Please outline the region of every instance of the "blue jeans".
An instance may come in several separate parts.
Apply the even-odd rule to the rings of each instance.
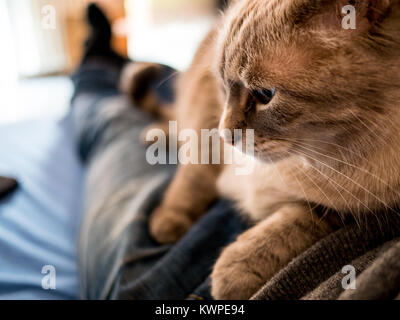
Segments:
[[[159,203],[164,192],[175,171],[175,165],[149,165],[145,157],[145,148],[139,138],[141,131],[154,120],[135,107],[117,89],[121,67],[102,61],[93,60],[83,64],[74,76],[75,92],[71,105],[71,114],[74,124],[74,132],[80,157],[86,166],[85,213],[79,241],[79,267],[82,299],[211,299],[209,275],[222,248],[234,240],[236,236],[245,230],[246,224],[235,211],[228,201],[221,200],[212,206],[206,214],[186,235],[183,239],[173,246],[160,246],[152,240],[148,232],[148,216]],[[173,97],[171,81],[161,81],[170,78],[174,70],[166,68],[157,88],[159,95],[166,101],[171,101]]]

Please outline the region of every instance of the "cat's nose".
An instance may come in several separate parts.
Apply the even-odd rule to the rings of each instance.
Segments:
[[[219,125],[219,131],[220,135],[224,140],[225,142],[234,146],[240,142],[241,142],[242,138],[242,130],[240,129],[235,129],[235,127],[241,127],[236,125],[240,122],[237,114],[235,114],[236,118],[234,117],[232,113],[232,109],[230,108],[225,107],[224,111],[221,118]]]

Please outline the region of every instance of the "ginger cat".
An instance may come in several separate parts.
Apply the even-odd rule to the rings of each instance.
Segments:
[[[176,90],[177,96],[172,112],[161,112],[162,107],[153,93],[144,90],[160,66],[153,64],[133,64],[125,72],[126,89],[138,105],[166,120],[177,119],[179,128],[206,129],[254,129],[256,166],[252,174],[242,177],[234,174],[235,165],[180,165],[174,179],[168,189],[161,204],[151,217],[150,230],[155,239],[161,243],[176,242],[199,219],[213,200],[221,195],[233,199],[239,209],[254,220],[255,225],[224,249],[212,272],[212,294],[217,299],[248,299],[281,268],[314,243],[334,230],[340,222],[335,215],[359,217],[364,214],[395,214],[394,209],[400,202],[398,188],[400,184],[400,0],[235,0],[202,43],[189,70],[180,75]],[[356,29],[342,29],[342,7],[350,4],[356,8]]]

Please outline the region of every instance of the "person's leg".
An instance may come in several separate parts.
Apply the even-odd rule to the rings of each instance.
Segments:
[[[146,160],[146,151],[140,140],[140,133],[152,120],[149,116],[132,107],[126,99],[118,90],[118,84],[120,73],[124,60],[118,59],[106,49],[102,39],[100,44],[91,39],[90,44],[82,64],[74,77],[75,93],[71,108],[75,134],[80,154],[87,168],[85,199],[85,214],[79,242],[79,263],[81,290],[81,297],[87,299],[173,299],[184,299],[194,292],[209,299],[208,276],[221,248],[234,240],[235,236],[243,230],[244,224],[227,202],[220,202],[176,245],[170,251],[168,246],[158,246],[150,237],[148,231],[148,216],[158,203],[169,180],[175,169],[175,166],[151,166]],[[175,71],[166,67],[156,86],[161,97],[171,99],[171,82]],[[101,12],[95,12],[96,19],[102,19]],[[92,23],[93,27],[100,25],[104,27],[104,23]],[[92,39],[100,32],[96,31],[92,35]],[[91,10],[98,10],[93,5]]]
[[[86,162],[87,170],[85,193],[85,214],[81,233],[79,249],[82,291],[82,297],[96,299],[109,297],[110,291],[115,281],[116,276],[123,262],[127,244],[131,242],[128,227],[132,220],[141,219],[140,207],[145,203],[149,192],[155,187],[169,178],[172,170],[167,167],[153,167],[148,164],[145,158],[145,150],[139,138],[142,130],[150,121],[147,116],[131,109],[123,96],[81,96],[76,99],[74,115],[85,113],[73,123],[81,124],[77,130],[81,158]],[[84,112],[85,100],[90,107]],[[150,238],[144,233],[141,237],[145,239]],[[142,231],[147,228],[137,228]]]
[[[124,258],[126,247],[130,242],[128,226],[132,220],[142,220],[140,208],[149,192],[157,185],[167,180],[173,169],[166,166],[156,167],[149,165],[145,158],[145,148],[139,140],[141,131],[151,122],[150,117],[131,106],[125,97],[118,90],[119,77],[125,60],[108,49],[100,32],[96,28],[106,29],[101,12],[93,5],[89,9],[89,19],[94,30],[87,44],[87,51],[81,65],[73,77],[75,92],[71,105],[71,115],[79,153],[87,168],[85,199],[85,214],[79,244],[79,266],[82,299],[102,299],[112,297],[112,289]],[[141,238],[145,243],[149,242],[149,250],[143,250],[140,254],[150,256],[166,249],[152,249],[153,245],[145,232],[136,232],[135,236]]]

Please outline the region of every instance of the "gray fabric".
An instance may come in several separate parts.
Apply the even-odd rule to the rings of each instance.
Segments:
[[[342,285],[342,281],[345,275],[341,270],[320,284],[317,288],[313,290],[300,299],[305,300],[336,300],[345,290]],[[352,261],[349,265],[353,266],[356,271],[356,275],[362,274],[373,262],[378,256],[390,248],[397,243],[398,239],[396,239],[368,252],[362,256]],[[351,291],[354,289],[346,289]],[[356,280],[356,286],[357,284],[357,279]]]
[[[400,291],[400,241],[399,241],[385,252],[364,272],[357,278],[356,286],[356,290],[347,290],[338,298],[341,300],[362,300],[391,299],[395,299]]]
[[[73,107],[79,111],[75,117],[85,124],[76,126],[82,131],[93,130],[93,124],[101,127],[101,136],[95,138],[102,140],[91,144],[99,148],[90,152],[96,152],[96,161],[91,161],[87,170],[87,176],[85,198],[85,217],[80,236],[79,251],[79,259],[82,297],[88,299],[104,299],[109,297],[119,272],[124,262],[124,256],[130,239],[129,226],[134,219],[140,219],[140,208],[151,192],[167,181],[172,173],[172,169],[167,166],[150,166],[145,158],[145,147],[139,140],[140,133],[150,122],[149,117],[138,111],[132,112],[131,107],[127,101],[119,96],[112,96],[104,99],[97,105],[95,114],[86,114],[85,110],[89,108],[96,98],[90,95],[81,95],[75,99]],[[77,132],[77,135],[91,136],[86,133]],[[166,249],[161,247],[160,252]]]
[[[386,243],[400,236],[400,217],[395,213],[386,215],[384,221],[379,220],[374,216],[366,216],[364,220],[347,226],[330,235],[323,239],[292,261],[269,281],[265,285],[259,292],[254,295],[252,299],[263,300],[301,299],[337,273],[345,266],[365,255]],[[384,272],[390,273],[390,279],[397,278],[400,274],[400,268],[396,268],[395,263],[391,260],[387,259],[383,262],[389,261],[393,264]],[[394,250],[391,256],[393,260],[400,257],[399,251]],[[383,277],[384,271],[380,269],[381,273],[376,273]],[[368,282],[369,277],[364,280]]]

